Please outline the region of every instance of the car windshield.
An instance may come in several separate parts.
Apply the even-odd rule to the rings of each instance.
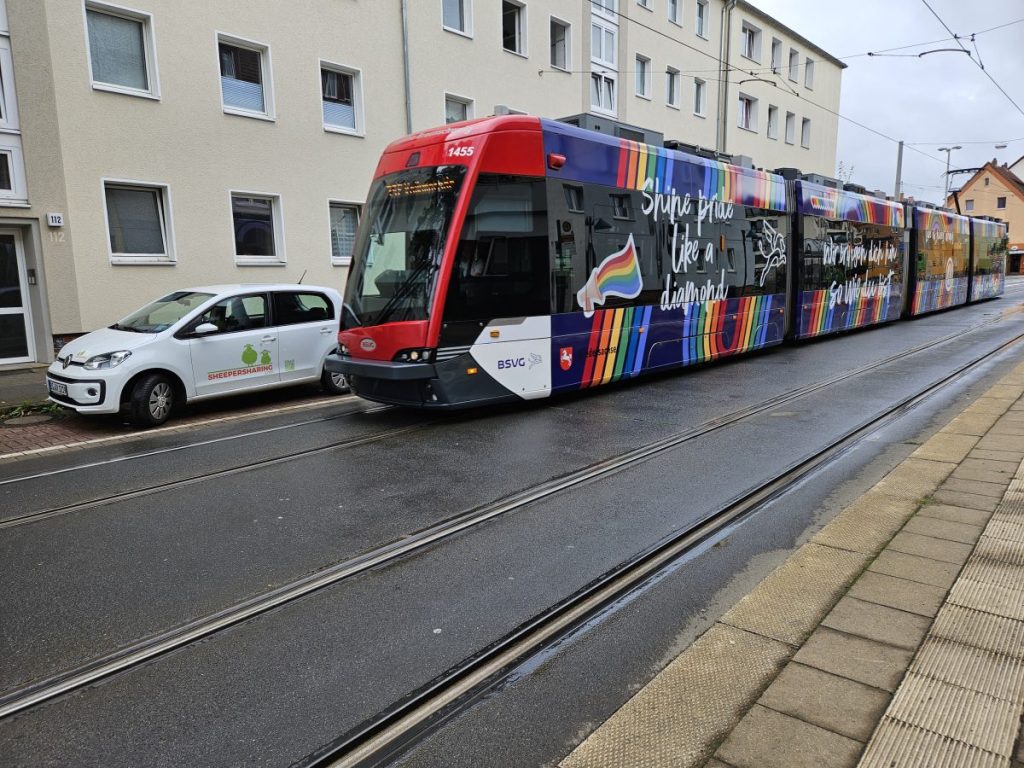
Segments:
[[[353,264],[346,290],[343,328],[381,324],[388,321],[421,320],[428,317],[435,276],[439,267],[449,226],[466,170],[460,166],[441,166],[406,170],[378,179],[371,190],[354,251]]]
[[[158,333],[170,327],[215,296],[215,294],[198,292],[178,291],[163,297],[145,306],[118,322],[110,326],[111,329],[142,333]]]

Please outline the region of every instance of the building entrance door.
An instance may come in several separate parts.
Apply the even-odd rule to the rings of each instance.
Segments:
[[[20,232],[9,230],[0,230],[0,364],[35,361],[35,354],[25,268],[23,247]]]

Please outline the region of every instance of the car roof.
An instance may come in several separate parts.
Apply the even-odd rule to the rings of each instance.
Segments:
[[[285,283],[238,283],[234,284],[217,284],[194,286],[179,289],[188,291],[217,294],[233,293],[241,291],[295,290],[302,291],[316,291],[332,293],[339,293],[336,288],[309,284]]]

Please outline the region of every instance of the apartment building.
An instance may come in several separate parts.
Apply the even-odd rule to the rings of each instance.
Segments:
[[[793,166],[827,175],[834,172],[841,62],[741,0],[311,0],[301,5],[268,0],[163,3],[155,0],[0,0],[0,364],[50,360],[66,338],[116,320],[147,300],[179,287],[211,283],[296,280],[343,287],[360,209],[378,157],[387,142],[410,131],[507,110],[556,117],[583,113],[640,126],[685,143],[750,157],[761,167]],[[775,41],[782,46],[783,65],[776,67]]]

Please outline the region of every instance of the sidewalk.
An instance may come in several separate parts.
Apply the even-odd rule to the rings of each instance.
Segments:
[[[47,396],[45,373],[47,366],[43,364],[32,364],[24,366],[0,368],[0,412],[13,407],[26,403],[38,404],[46,402]]]
[[[1024,366],[1019,366],[805,544],[561,762],[562,768],[656,766],[726,768],[914,768],[982,766],[1024,768],[1020,718],[1024,707]]]

